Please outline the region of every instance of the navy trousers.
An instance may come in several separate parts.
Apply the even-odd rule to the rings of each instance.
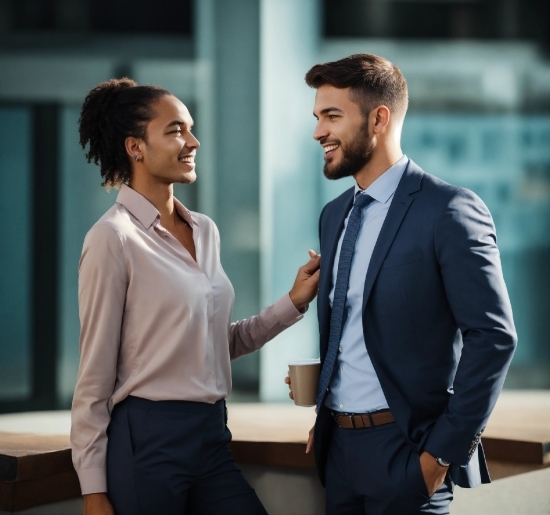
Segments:
[[[448,515],[450,503],[453,497],[453,484],[448,477],[433,496],[429,498],[421,470],[418,452],[410,447],[405,440],[396,423],[361,429],[341,429],[334,423],[334,428],[326,466],[326,515],[402,515],[427,514]]]
[[[114,507],[116,515],[268,515],[255,492],[246,481],[235,464],[228,446],[232,436],[228,428],[224,400],[213,404],[183,401],[152,401],[135,397],[129,397],[114,407],[108,431],[107,469],[108,495]]]

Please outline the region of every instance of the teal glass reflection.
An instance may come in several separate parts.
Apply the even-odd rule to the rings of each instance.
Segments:
[[[79,342],[80,324],[78,310],[78,266],[85,235],[92,226],[115,202],[118,193],[115,189],[108,192],[100,186],[102,181],[98,166],[87,163],[82,149],[79,144],[78,122],[80,107],[65,107],[62,111],[60,128],[61,132],[60,165],[61,188],[59,274],[59,307],[58,394],[61,407],[70,407],[77,375],[79,362]]]
[[[32,387],[31,382],[31,343],[32,259],[32,202],[31,197],[32,153],[32,118],[30,109],[23,107],[0,107],[0,170],[2,174],[2,183],[0,189],[0,348],[0,401],[24,400],[30,396]]]
[[[550,316],[550,214],[550,116],[521,114],[430,114],[412,113],[407,116],[403,132],[403,151],[426,171],[448,182],[469,188],[479,195],[489,207],[495,222],[504,275],[511,299],[519,341],[506,386],[523,387],[550,387]]]

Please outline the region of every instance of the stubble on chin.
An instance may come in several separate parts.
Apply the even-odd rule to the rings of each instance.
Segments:
[[[347,177],[353,176],[361,170],[372,158],[374,147],[372,140],[368,138],[367,128],[365,125],[363,129],[358,133],[354,141],[346,148],[341,145],[342,156],[339,163],[330,165],[326,160],[323,170],[325,177],[330,180],[336,180]]]
[[[353,176],[361,170],[372,158],[372,148],[369,141],[360,151],[352,154],[344,154],[340,163],[332,165],[327,162],[326,161],[323,170],[324,176],[330,180],[337,180],[348,177]]]
[[[338,166],[335,166],[331,167],[329,163],[325,160],[325,166],[323,166],[323,175],[330,181],[338,181],[336,180],[341,179],[346,176],[344,176],[340,174],[340,170]]]
[[[324,165],[323,172],[324,176],[329,180],[337,180],[349,176],[347,173],[343,174],[340,166],[336,165],[331,166],[327,161]]]

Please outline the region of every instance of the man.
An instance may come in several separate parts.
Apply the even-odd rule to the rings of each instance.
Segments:
[[[307,448],[313,443],[318,471],[326,490],[328,514],[377,514],[448,513],[454,484],[470,488],[490,481],[480,438],[501,389],[517,341],[510,304],[502,274],[493,221],[487,207],[473,192],[448,184],[426,173],[400,151],[400,135],[408,103],[407,83],[397,66],[378,56],[363,54],[312,67],[306,75],[306,83],[317,90],[313,116],[318,120],[314,135],[325,151],[324,175],[331,181],[352,175],[357,184],[326,205],[319,221],[321,260],[318,306],[322,368],[317,399],[318,417]]]

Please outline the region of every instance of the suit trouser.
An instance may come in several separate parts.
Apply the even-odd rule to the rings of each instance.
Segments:
[[[405,440],[396,423],[361,429],[341,429],[333,421],[334,427],[326,467],[326,479],[327,515],[412,515],[418,513],[425,513],[441,515],[448,514],[453,495],[453,484],[448,478],[433,496],[429,498],[420,467],[419,454]]]
[[[183,401],[152,401],[135,397],[129,397],[114,407],[108,431],[107,471],[108,494],[117,515],[188,515],[192,514],[241,515],[267,515],[255,492],[246,481],[235,464],[228,446],[232,436],[226,425],[225,401],[219,401],[214,404]]]

